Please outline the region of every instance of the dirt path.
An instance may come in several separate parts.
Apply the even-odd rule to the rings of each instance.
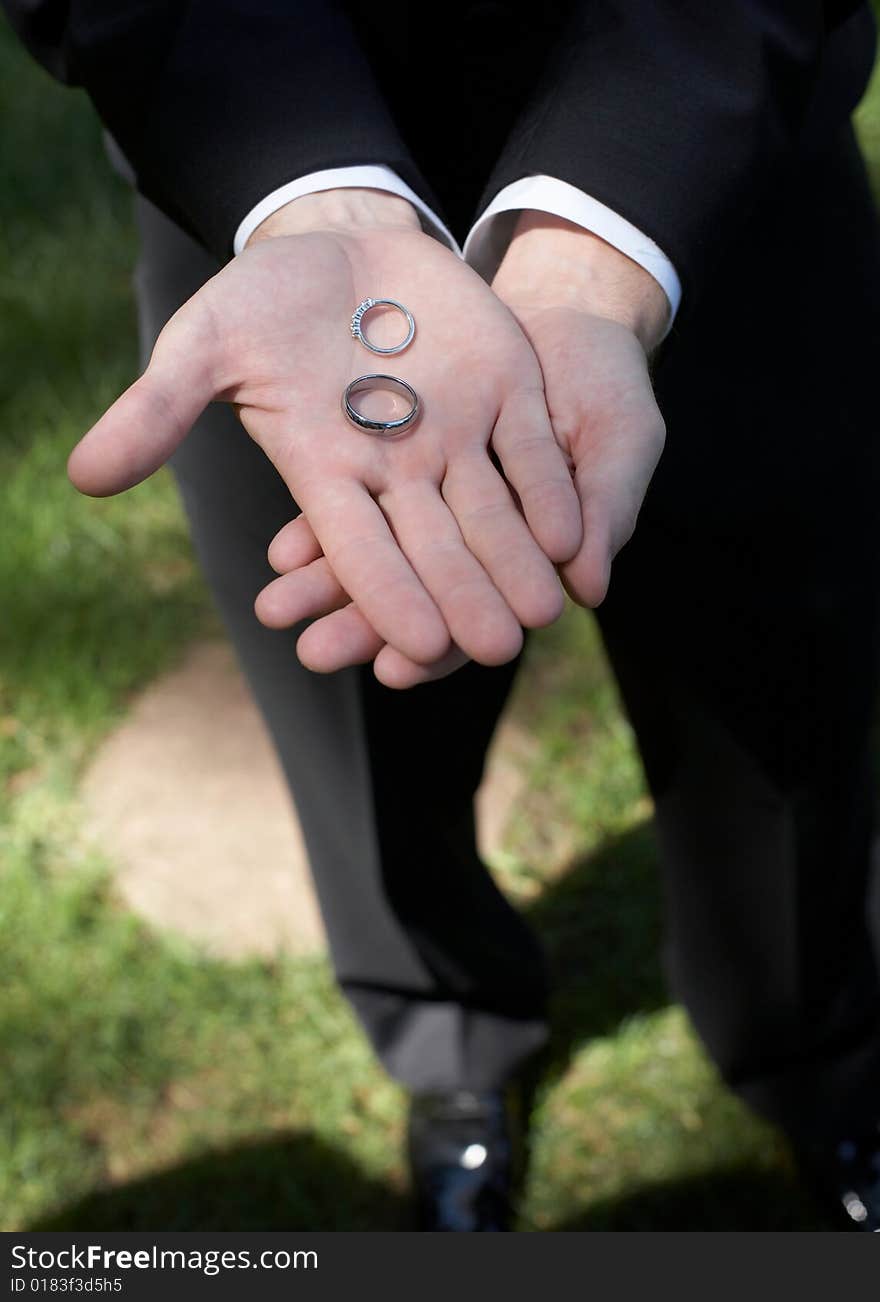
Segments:
[[[185,935],[214,953],[232,957],[278,952],[308,953],[323,949],[324,938],[298,822],[267,734],[228,645],[214,641],[195,644],[177,669],[156,681],[136,700],[126,720],[102,745],[86,775],[83,787],[88,833],[117,867],[119,892],[127,905],[158,928]],[[488,854],[498,844],[521,787],[514,735],[501,730],[478,803],[481,841]]]

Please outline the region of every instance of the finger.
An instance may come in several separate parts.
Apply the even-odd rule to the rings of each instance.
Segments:
[[[326,559],[321,556],[315,561],[282,575],[263,588],[257,596],[254,605],[256,616],[265,627],[276,629],[287,628],[303,620],[325,615],[348,604],[351,599],[338,582]]]
[[[68,459],[68,475],[77,490],[92,496],[104,496],[124,491],[148,477],[164,464],[192,427],[215,394],[206,346],[195,329],[174,317],[160,337],[146,372],[118,399],[79,442]]]
[[[512,611],[479,562],[467,548],[455,520],[434,484],[427,480],[410,481],[382,499],[400,546],[409,558],[417,574],[441,610],[453,642],[471,658],[488,665],[505,663],[518,653],[522,645],[522,630]],[[431,665],[442,656],[435,655],[429,658],[408,657]],[[392,642],[402,652],[409,654],[399,643]]]
[[[455,518],[468,548],[481,563],[521,624],[533,628],[546,626],[558,619],[564,607],[564,598],[554,567],[532,536],[506,485],[481,449],[473,455],[458,457],[450,464],[443,482],[443,496]]]
[[[349,606],[318,620],[303,633],[297,645],[298,657],[306,667],[316,672],[331,673],[347,667],[374,660],[374,670],[379,681],[390,688],[403,690],[447,676],[468,662],[468,658],[457,647],[432,666],[419,665],[381,641],[354,605]]]
[[[396,541],[382,510],[360,483],[338,479],[316,492],[309,486],[302,496],[302,506],[336,578],[383,641],[390,643],[416,662],[429,664],[447,653],[451,636],[440,611]]]
[[[317,620],[302,633],[297,642],[297,655],[303,665],[314,672],[331,673],[352,666],[373,661],[385,644],[354,604],[349,605]]]
[[[580,507],[565,457],[554,438],[543,391],[539,389],[522,389],[506,401],[497,419],[492,437],[492,446],[501,463],[505,476],[517,493],[529,528],[548,558],[555,563],[567,562],[574,556],[582,540],[582,523]]]
[[[406,689],[448,676],[468,662],[468,657],[458,648],[453,648],[446,656],[431,666],[419,665],[403,656],[395,648],[384,646],[374,660],[374,672],[377,679],[387,687],[400,690]]]
[[[638,419],[621,419],[612,439],[596,439],[577,466],[575,481],[582,509],[584,537],[577,554],[562,570],[563,584],[575,600],[590,607],[598,606],[607,593],[613,559],[633,534],[644,497],[661,452],[665,435],[662,419],[652,401]]]
[[[280,575],[309,564],[319,558],[322,553],[320,544],[304,514],[300,514],[281,528],[270,543],[267,554],[269,563]]]
[[[431,667],[417,664],[381,640],[356,608],[340,590],[343,600],[333,617],[323,614],[302,634],[297,649],[302,663],[314,671],[328,673],[375,659],[376,678],[386,686],[397,689],[404,689],[447,676],[468,662],[467,656],[456,647]]]
[[[598,503],[585,506],[585,525],[584,540],[575,557],[560,569],[563,585],[574,601],[583,606],[593,609],[599,606],[607,594],[610,578],[613,555],[607,517],[599,508]]]

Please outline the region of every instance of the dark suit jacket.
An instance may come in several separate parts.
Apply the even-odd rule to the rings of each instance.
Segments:
[[[502,185],[532,172],[554,175],[590,193],[650,235],[676,264],[690,305],[707,268],[788,158],[839,129],[864,90],[873,60],[873,27],[869,10],[848,0],[564,0],[524,4],[449,0],[440,8],[395,0],[147,0],[1,0],[28,47],[56,76],[84,87],[133,166],[141,192],[224,260],[239,222],[258,200],[285,181],[317,169],[366,162],[388,163],[446,216],[459,235]]]
[[[398,0],[16,0],[2,0],[31,49],[56,75],[84,85],[133,166],[142,192],[224,261],[239,221],[267,192],[310,170],[364,162],[388,163],[446,215],[458,236],[502,185],[535,171],[561,177],[596,197],[649,234],[674,261],[683,283],[682,310],[655,366],[655,385],[670,435],[641,515],[668,532],[725,535],[741,548],[745,528],[758,540],[784,531],[800,544],[830,512],[853,533],[875,517],[880,470],[875,375],[880,346],[880,241],[864,172],[847,121],[867,82],[875,54],[871,11],[847,0],[546,0],[525,5],[448,0],[441,13]]]

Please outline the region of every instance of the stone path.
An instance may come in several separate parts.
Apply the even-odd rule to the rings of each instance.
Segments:
[[[221,641],[195,643],[179,667],[155,682],[135,701],[124,723],[103,743],[85,777],[82,791],[86,812],[86,832],[118,868],[118,890],[126,904],[159,929],[182,934],[213,953],[233,957],[284,951],[301,954],[323,949],[324,938],[298,822],[266,731],[229,647]],[[516,762],[524,742],[512,724],[500,730],[479,801],[480,840],[486,854],[497,846],[522,787],[521,765]]]

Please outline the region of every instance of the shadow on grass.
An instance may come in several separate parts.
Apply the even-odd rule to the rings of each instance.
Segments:
[[[594,1203],[581,1214],[550,1228],[559,1232],[620,1231],[624,1232],[741,1231],[832,1231],[842,1228],[823,1215],[821,1210],[791,1174],[784,1171],[758,1171],[742,1169],[720,1171],[652,1186],[621,1198]]]
[[[368,1178],[344,1153],[311,1135],[295,1133],[216,1151],[123,1185],[98,1190],[30,1224],[29,1230],[334,1231],[404,1231],[411,1228],[405,1192]],[[658,958],[662,914],[652,825],[644,823],[575,864],[531,909],[528,916],[547,946],[559,993],[554,1001],[552,1042],[541,1068],[544,1080],[563,1074],[571,1053],[590,1037],[612,1033],[623,1017],[663,1007],[667,999]],[[553,1232],[628,1231],[835,1230],[789,1170],[777,1167],[771,1170],[725,1169],[662,1183],[592,1205],[567,1221],[548,1227]]]
[[[122,1185],[100,1189],[33,1222],[29,1230],[330,1231],[404,1231],[411,1228],[405,1191],[371,1179],[344,1153],[309,1134],[292,1133],[216,1151]],[[629,1014],[661,1008],[667,999],[658,959],[661,919],[654,836],[646,822],[577,863],[531,908],[529,916],[548,949],[559,992],[554,1003],[552,1044],[540,1068],[544,1082],[563,1073],[572,1052],[591,1037],[608,1034]],[[779,1166],[767,1170],[723,1169],[658,1184],[589,1206],[569,1220],[547,1227],[552,1232],[617,1231],[835,1230],[800,1185],[794,1172]]]
[[[30,1224],[29,1230],[143,1231],[148,1230],[182,1231],[403,1230],[408,1228],[405,1198],[384,1184],[372,1181],[345,1155],[310,1135],[294,1134],[217,1151],[123,1185],[96,1191]]]
[[[613,1033],[626,1016],[663,1008],[669,1001],[659,958],[662,929],[662,914],[657,853],[652,823],[645,821],[572,865],[530,908],[526,917],[541,938],[549,957],[554,992],[551,1011],[552,1037],[541,1071],[557,1076],[565,1072],[571,1053],[589,1039]]]
[[[124,1185],[96,1191],[30,1225],[31,1230],[401,1230],[408,1228],[405,1195],[368,1178],[342,1153],[310,1135],[294,1134],[218,1151]],[[554,1031],[550,1052],[540,1070],[561,1075],[573,1049],[592,1036],[608,1033],[628,1014],[661,1006],[666,1000],[656,955],[660,926],[653,840],[650,828],[644,824],[576,864],[533,907],[528,918],[547,945],[559,993],[553,1009]]]
[[[27,1226],[28,1231],[383,1231],[400,1232],[413,1229],[404,1195],[368,1178],[342,1154],[310,1136],[297,1135],[217,1152],[123,1186],[97,1191]],[[620,1198],[597,1203],[567,1221],[548,1227],[548,1232],[828,1231],[842,1228],[827,1218],[787,1171],[726,1170],[656,1185]]]

